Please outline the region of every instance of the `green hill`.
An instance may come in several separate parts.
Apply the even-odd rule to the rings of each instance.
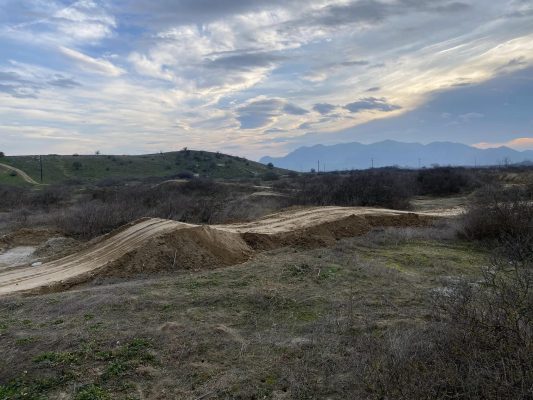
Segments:
[[[259,178],[270,172],[280,174],[288,171],[275,168],[270,168],[265,165],[242,158],[223,154],[203,151],[184,150],[176,152],[142,155],[47,155],[42,157],[43,167],[43,183],[48,184],[60,183],[68,180],[75,179],[92,182],[107,178],[136,178],[159,177],[171,177],[185,171],[189,171],[200,176],[216,179],[226,179]],[[0,162],[21,170],[40,183],[40,164],[38,156],[6,156],[1,158]],[[17,184],[21,185],[26,184],[20,177],[7,170],[0,170],[0,183]]]

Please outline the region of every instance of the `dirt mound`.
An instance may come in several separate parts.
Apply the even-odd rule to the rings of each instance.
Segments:
[[[341,238],[363,235],[369,232],[373,227],[382,226],[402,226],[406,227],[413,226],[423,226],[434,220],[435,216],[429,215],[422,215],[400,211],[368,208],[332,207],[317,207],[313,208],[290,210],[270,215],[262,219],[248,223],[217,226],[217,228],[234,232],[239,232],[247,243],[255,250],[266,250],[284,246],[293,245],[309,247],[329,245]]]
[[[100,274],[115,276],[129,276],[133,274],[153,272],[167,270],[209,269],[241,263],[247,260],[252,256],[253,252],[240,235],[211,228],[207,226],[193,226],[185,229],[181,229],[167,233],[158,237],[150,239],[137,248],[111,263]]]
[[[60,257],[69,253],[73,251],[78,247],[80,243],[76,240],[71,238],[61,237],[52,237],[45,242],[39,245],[35,251],[34,256],[38,258],[45,258]]]
[[[0,250],[13,247],[24,246],[37,246],[47,241],[51,237],[58,234],[56,232],[46,229],[36,229],[24,228],[0,237]]]
[[[318,246],[329,245],[337,239],[365,234],[376,226],[422,226],[433,220],[436,216],[383,209],[338,207],[315,207],[286,210],[252,222],[226,225],[200,226],[168,220],[146,218],[127,225],[84,245],[74,254],[38,265],[4,269],[0,274],[0,294],[22,291],[46,291],[63,289],[98,276],[117,276],[128,277],[134,274],[150,273],[155,271],[212,268],[240,263],[251,257],[255,250],[265,250],[289,245],[308,246]],[[19,232],[24,238],[37,233]],[[19,236],[15,235],[10,240],[14,241]]]
[[[145,273],[168,269],[191,269],[209,266],[214,267],[242,262],[249,258],[252,252],[250,248],[238,234],[217,230],[212,228],[159,219],[143,219],[94,241],[80,252],[34,267],[30,266],[8,269],[0,273],[0,294],[5,293],[36,290],[43,291],[61,290],[90,279],[97,275],[129,276],[134,273]]]

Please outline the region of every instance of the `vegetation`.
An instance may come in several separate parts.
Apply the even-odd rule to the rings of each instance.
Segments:
[[[494,172],[488,169],[482,169],[444,168],[437,168],[418,170],[408,170],[396,168],[384,168],[358,171],[314,174],[306,174],[298,177],[292,176],[275,185],[276,189],[289,193],[295,193],[295,204],[322,205],[357,206],[375,206],[396,209],[409,209],[413,197],[417,195],[434,196],[445,196],[469,193],[478,188],[486,181],[493,179]]]
[[[195,151],[186,149],[181,151],[148,155],[130,156],[106,155],[74,155],[70,156],[48,155],[43,157],[44,184],[57,184],[72,180],[81,180],[85,182],[94,182],[108,177],[140,179],[150,177],[166,177],[171,178],[185,170],[201,176],[216,179],[222,179],[255,178],[268,171],[284,172],[275,168],[270,168],[262,164],[237,157],[216,153],[201,151]],[[23,170],[36,180],[40,179],[40,163],[38,157],[29,156],[3,157],[2,162]]]
[[[454,273],[477,279],[477,269],[488,261],[486,252],[449,237],[447,226],[435,227],[434,240],[423,228],[414,234],[392,229],[365,237],[345,239],[330,247],[317,249],[289,248],[274,251],[241,265],[217,270],[175,273],[138,281],[122,281],[117,287],[110,281],[94,290],[93,286],[79,288],[75,291],[40,296],[0,299],[0,319],[7,323],[0,346],[7,368],[0,367],[0,381],[15,393],[32,390],[49,399],[62,392],[70,399],[87,388],[115,399],[142,394],[148,398],[164,392],[168,398],[255,398],[363,398],[379,398],[368,380],[360,379],[360,371],[369,371],[370,364],[359,364],[373,349],[365,346],[370,337],[385,341],[395,332],[416,328],[432,310],[427,294],[439,285],[439,279]],[[20,351],[14,349],[13,342],[21,335],[39,337]],[[411,259],[399,255],[411,254],[413,247],[422,250]],[[52,341],[54,337],[66,338],[61,341]],[[48,379],[48,386],[42,386],[43,379]],[[53,323],[59,318],[65,321],[60,324]]]
[[[81,399],[150,398],[160,396],[169,398],[364,399],[530,399],[533,395],[533,194],[529,171],[501,173],[489,170],[458,170],[412,171],[382,169],[349,173],[281,176],[266,183],[285,196],[265,196],[274,203],[263,203],[252,195],[266,182],[217,182],[184,174],[181,181],[166,182],[163,178],[135,182],[107,178],[92,185],[51,185],[36,189],[0,186],[0,209],[13,217],[17,227],[46,226],[86,240],[142,216],[158,216],[185,221],[215,223],[247,219],[291,205],[320,204],[408,206],[413,195],[454,194],[469,195],[466,213],[457,220],[447,220],[423,227],[375,229],[365,236],[343,239],[327,247],[315,248],[296,246],[269,251],[241,265],[220,269],[164,273],[131,279],[111,277],[77,287],[75,291],[33,296],[0,297],[0,399],[74,398]],[[447,181],[445,191],[433,183],[442,179]]]

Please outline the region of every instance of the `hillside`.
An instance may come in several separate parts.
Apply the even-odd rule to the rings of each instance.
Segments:
[[[43,183],[47,184],[58,183],[73,179],[80,179],[84,181],[96,181],[106,178],[136,178],[159,177],[172,177],[184,171],[215,179],[231,179],[260,177],[271,170],[265,165],[238,157],[217,153],[187,150],[183,151],[144,155],[67,155],[49,155],[43,156]],[[1,163],[20,169],[40,183],[40,165],[38,156],[7,156],[0,159]],[[0,169],[0,183],[17,184],[21,185],[26,183],[20,177],[5,169]],[[274,172],[281,173],[284,172],[274,168]]]
[[[345,143],[330,146],[320,145],[309,147],[301,147],[283,157],[263,157],[260,161],[265,164],[272,162],[275,166],[300,171],[308,171],[312,168],[316,168],[319,160],[322,169],[325,165],[326,170],[366,169],[372,166],[380,167],[397,165],[403,167],[414,167],[423,166],[428,167],[434,164],[461,166],[480,166],[497,165],[506,163],[519,163],[529,160],[533,160],[533,151],[517,151],[507,147],[480,149],[459,143],[443,142],[436,142],[425,145],[417,143],[406,143],[389,140],[371,144]]]

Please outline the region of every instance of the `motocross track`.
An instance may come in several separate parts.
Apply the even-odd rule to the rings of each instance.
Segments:
[[[289,245],[317,246],[329,244],[340,238],[361,235],[378,226],[422,226],[442,215],[438,213],[414,213],[382,209],[354,207],[314,207],[280,212],[252,222],[226,225],[201,226],[154,218],[136,221],[89,243],[81,251],[65,257],[38,265],[3,269],[0,273],[0,295],[17,292],[62,290],[101,275],[125,276],[156,271],[210,268],[241,263],[252,257],[255,251],[266,250]]]

